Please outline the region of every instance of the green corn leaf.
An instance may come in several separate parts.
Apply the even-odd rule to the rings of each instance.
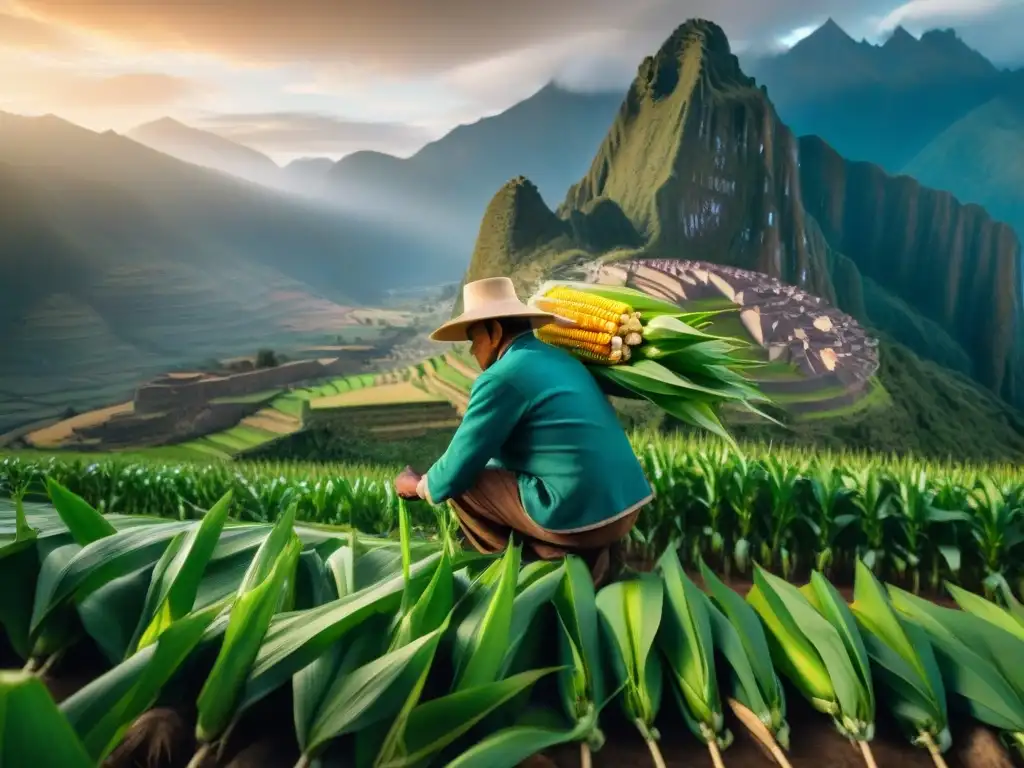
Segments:
[[[7,548],[0,557],[0,585],[20,585],[16,588],[0,588],[0,629],[5,634],[14,650],[20,658],[27,660],[31,653],[32,647],[29,634],[35,592],[40,569],[39,558],[33,537]]]
[[[133,572],[112,580],[82,599],[76,607],[79,618],[86,632],[98,645],[111,665],[115,665],[125,658],[136,630],[151,580],[154,565],[150,564]]]
[[[529,712],[514,726],[499,731],[485,738],[446,764],[446,768],[514,768],[530,757],[554,746],[584,739],[589,731],[596,727],[596,715],[568,726],[559,723],[552,713],[541,713]]]
[[[564,573],[559,589],[552,598],[559,618],[560,628],[560,661],[566,668],[559,676],[559,684],[566,716],[578,722],[595,713],[594,723],[596,728],[596,712],[605,704],[606,694],[599,633],[600,629],[596,600],[596,593],[590,571],[585,562],[577,556],[568,556],[565,561]]]
[[[376,614],[368,617],[359,625],[358,630],[349,632],[292,677],[293,709],[296,736],[301,750],[306,751],[315,721],[320,715],[332,691],[336,690],[339,683],[363,666],[372,662],[387,652],[388,635],[394,623],[393,617],[386,614]],[[371,725],[357,733],[357,748],[364,741],[372,741],[379,735],[377,726]],[[318,606],[331,601],[326,595],[319,595]],[[314,759],[312,764],[318,764],[320,759]]]
[[[538,627],[537,616],[544,607],[550,604],[564,580],[564,570],[561,563],[545,563],[545,568],[540,570],[536,577],[525,582],[521,580],[519,589],[514,598],[511,619],[509,623],[508,640],[503,661],[499,670],[498,678],[509,672],[513,664],[522,662],[521,653],[531,644],[528,640],[530,633]]]
[[[873,724],[875,716],[875,699],[869,657],[855,618],[846,602],[832,584],[828,582],[820,572],[814,571],[811,575],[808,592],[814,596],[810,601],[818,611],[838,632],[849,659],[852,663],[857,676],[858,689],[861,695],[859,705],[855,712],[848,712],[846,716],[854,716],[867,725]]]
[[[714,388],[701,385],[653,360],[639,360],[626,365],[606,366],[597,370],[617,384],[644,396],[685,397],[694,400],[717,402],[743,399],[742,392],[730,387]]]
[[[511,630],[521,551],[518,546],[509,546],[501,560],[502,565],[498,581],[489,592],[490,597],[468,616],[457,629],[457,635],[465,641],[457,644],[454,659],[455,675],[452,688],[453,692],[467,689],[493,682],[499,677],[505,662]]]
[[[59,766],[63,768],[91,768],[95,765],[75,732],[60,712],[43,683],[35,676],[21,672],[0,671],[0,766]]]
[[[666,350],[671,348],[688,347],[696,343],[714,341],[727,343],[735,340],[706,333],[689,324],[679,315],[663,315],[652,318],[645,324],[644,339]],[[722,347],[703,347],[704,354],[710,354],[711,350],[722,350]],[[722,353],[717,356],[718,360],[725,361],[729,360],[727,354]]]
[[[980,617],[962,610],[951,609],[935,606],[936,610],[927,614],[931,619],[939,621],[943,632],[967,644],[996,667],[1018,695],[1024,698],[1024,667],[1019,663],[1019,659],[1024,659],[1024,642],[1015,635]],[[921,610],[914,617],[920,618]],[[931,624],[925,629],[932,630]],[[894,592],[890,587],[890,596]]]
[[[156,563],[152,563],[132,573],[113,580],[86,597],[77,606],[78,615],[86,632],[100,647],[112,665],[125,659],[138,627]],[[267,536],[267,526],[260,525],[251,527],[235,527],[224,531],[200,584],[194,606],[198,610],[220,601],[236,591],[253,559],[254,553]]]
[[[1015,642],[1014,637],[980,618],[959,610],[941,607],[889,584],[888,591],[893,607],[926,633],[933,646],[945,689],[955,695],[954,702],[982,722],[1016,736],[1018,740],[1024,735],[1024,699],[1005,675],[1000,663],[992,657],[992,644],[999,645],[998,639],[991,643],[992,635],[1001,635]],[[1004,658],[1006,663],[1019,665],[1020,655],[1013,656],[1014,648],[999,648],[1010,655]]]
[[[16,543],[34,540],[38,535],[35,529],[29,525],[24,505],[24,491],[15,490],[13,496],[15,507],[15,533],[14,542]],[[2,558],[3,548],[0,548],[0,556]]]
[[[660,708],[662,688],[662,671],[659,656],[652,652],[662,617],[663,589],[661,580],[652,574],[644,573],[635,578],[606,586],[599,591],[596,598],[597,608],[612,642],[609,654],[612,666],[622,690],[622,707],[628,719],[636,724],[646,740],[651,741],[658,739],[654,721]]]
[[[947,582],[946,588],[962,610],[977,616],[1014,635],[1024,641],[1024,624],[1017,621],[1009,611],[992,602]]]
[[[51,478],[46,479],[47,490],[57,512],[76,542],[83,547],[93,542],[116,533],[115,527],[100,513],[79,496],[73,493]]]
[[[228,491],[197,524],[174,538],[155,568],[136,637],[131,646],[133,652],[152,643],[166,628],[192,610],[204,572],[214,552],[230,510],[232,492]]]
[[[241,712],[290,680],[293,675],[311,663],[362,623],[374,616],[391,616],[399,609],[405,584],[400,573],[389,579],[314,609],[283,614],[274,617],[250,671],[242,704],[237,708]],[[440,555],[434,554],[413,564],[411,568],[411,578],[427,580],[436,568]]]
[[[419,704],[409,714],[400,738],[389,741],[387,753],[382,752],[374,763],[375,768],[410,768],[435,755],[456,741],[500,707],[528,690],[541,678],[561,668],[545,668],[525,672],[494,682],[462,690]]]
[[[201,691],[197,702],[198,712],[196,736],[200,742],[211,742],[220,736],[232,721],[236,702],[241,697],[247,677],[269,625],[282,600],[282,594],[288,581],[293,578],[302,546],[300,540],[291,531],[291,521],[285,520],[286,527],[280,526],[292,536],[290,542],[271,535],[253,562],[252,570],[264,578],[258,582],[246,577],[231,608],[224,640],[213,667]],[[270,570],[263,567],[272,554],[274,558]]]
[[[1024,605],[1016,597],[1013,593],[1009,585],[1004,581],[1000,584],[999,591],[1000,596],[1011,616],[1024,628]]]
[[[847,627],[838,628],[829,618],[842,625],[845,620],[826,592],[822,595],[815,591],[800,589],[756,566],[754,576],[755,586],[748,595],[748,600],[758,612],[773,636],[772,656],[780,670],[787,675],[815,707],[831,715],[840,730],[852,738],[865,741],[870,739],[873,731],[873,691],[865,690],[859,671],[861,660],[851,658],[846,639]],[[808,594],[815,598],[815,604],[808,598]]]
[[[722,439],[734,450],[739,450],[734,438],[730,435],[712,406],[707,403],[688,399],[684,397],[673,397],[649,396],[649,400],[668,414],[690,425],[707,431]]]
[[[448,626],[444,622],[440,627],[381,656],[338,679],[326,696],[319,712],[311,727],[305,749],[306,756],[314,755],[330,741],[345,734],[364,729],[394,715],[399,711],[420,678],[430,668],[441,635]]]
[[[945,690],[938,664],[927,635],[918,627],[898,616],[889,601],[884,589],[864,562],[857,560],[854,599],[851,609],[862,631],[863,638],[877,678],[886,690],[885,702],[912,742],[926,747],[929,742],[942,752],[948,749],[952,742],[949,730]]]
[[[451,560],[447,552],[443,552],[431,579],[426,588],[411,607],[401,618],[392,638],[390,650],[395,650],[412,641],[434,631],[446,621],[451,613],[454,603],[454,587]]]
[[[723,749],[731,744],[732,736],[725,726],[715,667],[714,649],[708,599],[684,573],[674,548],[669,548],[658,562],[667,603],[666,609],[661,621],[658,637],[661,650],[671,671],[680,708],[690,730],[704,743],[714,740]]]
[[[788,747],[789,726],[785,719],[786,707],[784,691],[772,661],[770,648],[761,622],[755,610],[739,595],[718,579],[701,559],[700,565],[701,573],[714,607],[710,613],[714,644],[722,653],[731,668],[732,696],[753,712],[783,747]]]
[[[429,585],[419,595],[415,604],[401,618],[398,625],[393,631],[388,651],[393,652],[440,628],[450,626],[453,616],[455,581],[448,550],[444,549]],[[358,755],[365,754],[367,759],[380,752],[389,737],[389,732],[400,732],[409,713],[416,704],[436,653],[436,643],[428,661],[419,671],[408,673],[412,676],[394,690],[405,691],[401,701],[397,703],[390,729],[387,723],[379,722],[358,732],[356,739],[356,750]],[[304,734],[300,731],[300,745],[304,744]],[[335,671],[333,679],[340,677],[342,673]]]
[[[249,563],[238,589],[238,595],[242,596],[266,581],[278,566],[281,555],[297,538],[294,527],[298,507],[293,503],[280,515],[265,538],[261,537],[259,547]]]
[[[188,523],[166,522],[159,525],[141,526],[121,531],[80,548],[74,544],[58,547],[43,558],[37,585],[29,636],[34,643],[43,633],[47,622],[59,612],[80,601],[114,579],[127,575],[156,562],[176,534],[188,527]]]
[[[114,749],[134,720],[153,705],[163,687],[198,645],[223,606],[213,605],[202,611],[190,614],[169,626],[154,643],[95,680],[62,703],[61,710],[75,729],[93,760],[100,762]]]

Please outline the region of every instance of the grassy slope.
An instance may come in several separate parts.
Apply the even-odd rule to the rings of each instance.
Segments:
[[[979,107],[954,123],[928,144],[903,168],[903,172],[927,186],[952,192],[962,201],[982,205],[991,215],[1012,225],[1019,234],[1024,233],[1024,154],[1024,100],[999,97]]]
[[[1024,461],[1024,416],[967,377],[920,358],[904,346],[884,340],[880,346],[881,362],[879,377],[891,401],[889,405],[871,409],[853,417],[798,424],[789,433],[770,426],[741,426],[737,431],[742,437],[773,439],[838,448],[843,447],[883,452],[910,452],[924,456],[970,460]]]

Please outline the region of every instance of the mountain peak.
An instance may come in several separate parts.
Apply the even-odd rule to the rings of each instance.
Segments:
[[[155,120],[144,123],[137,126],[129,131],[129,135],[133,134],[150,133],[158,132],[159,133],[197,133],[198,129],[193,128],[169,116],[165,116]]]
[[[571,189],[558,213],[573,224],[574,233],[585,227],[598,241],[627,245],[638,238],[648,252],[659,257],[686,252],[695,260],[720,260],[776,275],[830,298],[824,262],[812,260],[800,212],[789,193],[797,194],[795,139],[778,120],[764,90],[743,73],[720,26],[697,19],[678,28],[654,57],[645,59],[619,113],[587,176]],[[745,194],[769,195],[774,190],[779,202],[753,220],[738,201]],[[584,215],[586,222],[575,222],[573,213]]]
[[[699,80],[713,82],[716,87],[728,82],[740,85],[748,85],[754,82],[741,71],[738,59],[732,54],[729,41],[723,29],[713,22],[702,19],[691,19],[677,28],[654,56],[645,58],[639,67],[637,77],[627,96],[627,102],[649,97],[656,101],[673,94],[681,83],[693,86]]]
[[[886,45],[893,42],[904,42],[908,41],[915,42],[919,42],[902,25],[898,25],[893,31],[886,43]]]
[[[126,136],[136,142],[188,163],[212,169],[267,186],[275,186],[279,180],[277,175],[280,169],[269,157],[256,150],[212,132],[190,126],[170,117],[166,116],[156,120],[142,124],[128,131]]]
[[[846,45],[857,42],[830,16],[824,23],[808,36],[793,46],[793,50],[799,47],[806,48],[810,46],[829,45]]]

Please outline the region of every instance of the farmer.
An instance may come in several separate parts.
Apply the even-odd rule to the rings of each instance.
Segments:
[[[608,576],[610,547],[630,532],[641,508],[653,499],[652,490],[613,409],[589,371],[572,355],[536,339],[531,330],[554,321],[554,316],[519,301],[510,278],[481,279],[464,286],[464,312],[432,333],[431,340],[453,342],[472,341],[471,351],[483,371],[473,384],[465,415],[444,455],[422,477],[409,466],[394,479],[397,493],[405,499],[420,498],[434,504],[449,502],[470,545],[485,554],[503,551],[512,535],[538,558],[548,560],[574,553],[584,557],[597,584]]]

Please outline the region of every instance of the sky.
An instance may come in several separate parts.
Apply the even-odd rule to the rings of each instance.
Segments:
[[[91,129],[123,131],[166,115],[259,149],[281,163],[303,156],[339,156],[364,148],[406,156],[456,126],[502,111],[552,80],[576,90],[625,89],[643,56],[653,53],[676,25],[692,17],[708,18],[723,26],[740,58],[790,47],[831,16],[854,37],[880,42],[900,23],[915,36],[935,27],[954,27],[965,41],[1002,66],[1024,63],[1024,44],[1015,30],[1024,29],[1024,0],[673,0],[350,0],[0,0],[0,110],[22,114],[56,114]]]

